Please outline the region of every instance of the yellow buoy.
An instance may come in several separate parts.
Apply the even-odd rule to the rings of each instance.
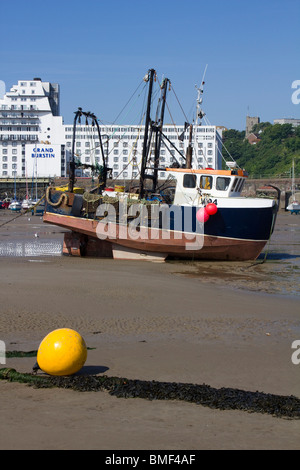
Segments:
[[[84,340],[78,332],[68,328],[63,328],[54,330],[45,337],[40,344],[37,355],[37,362],[40,369],[50,375],[62,376],[65,375],[71,375],[79,371],[83,366],[87,357],[87,348]]]

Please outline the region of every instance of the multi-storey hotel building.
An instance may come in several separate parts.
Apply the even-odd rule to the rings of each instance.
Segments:
[[[28,81],[20,81],[9,90],[0,101],[0,177],[30,177],[34,174],[41,177],[60,176],[66,172],[64,132],[62,118],[59,114],[59,85],[47,82],[43,82],[38,78]]]
[[[59,113],[59,85],[45,82],[38,78],[27,81],[20,81],[9,90],[0,101],[0,178],[23,177],[30,177],[34,175],[40,177],[59,177],[68,175],[68,163],[71,157],[73,133],[73,125],[63,124],[63,120]],[[138,178],[142,154],[144,126],[139,127],[132,125],[120,126],[116,125],[106,126],[101,125],[102,144],[107,166],[111,168],[113,179],[129,180]],[[193,168],[203,167],[221,168],[221,137],[216,126],[203,126],[198,127],[193,137]],[[160,154],[160,163],[159,178],[163,180],[166,176],[164,169],[175,163],[184,164],[184,157],[189,141],[189,134],[188,130],[183,134],[185,128],[167,124],[163,128],[163,133],[167,138],[163,139]],[[96,127],[77,125],[76,130],[75,153],[76,159],[87,165],[96,164],[101,165],[102,158],[99,139]],[[91,170],[88,168],[76,171],[78,176],[90,176]],[[154,159],[154,143],[153,154]]]

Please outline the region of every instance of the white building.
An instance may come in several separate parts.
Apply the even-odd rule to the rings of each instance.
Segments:
[[[0,100],[0,178],[15,177],[59,177],[68,175],[68,162],[71,157],[73,133],[73,125],[68,124],[64,125],[63,120],[59,113],[59,85],[45,82],[38,78],[19,81]],[[101,126],[101,131],[104,154],[106,158],[107,167],[112,169],[112,178],[128,180],[138,178],[142,155],[144,131],[144,126],[138,127],[133,125],[119,126]],[[198,127],[193,136],[193,168],[203,167],[221,168],[222,161],[221,154],[221,136],[216,127],[203,125]],[[166,124],[163,128],[163,132],[166,137],[161,145],[159,179],[167,177],[164,169],[175,163],[184,164],[184,158],[189,140],[189,129],[184,134],[184,140],[179,139],[184,130],[183,126],[176,127]],[[102,158],[99,139],[96,127],[77,125],[76,130],[75,155],[77,159],[86,164],[102,164]],[[90,168],[76,172],[78,176],[91,176]],[[154,164],[154,142],[151,148],[152,162],[150,166]],[[176,152],[175,147],[182,153]]]
[[[19,81],[4,96],[0,101],[0,177],[19,177],[46,176],[63,176],[65,172],[65,149],[62,117],[59,114],[59,85],[47,82],[43,82],[38,78]]]
[[[293,127],[298,127],[300,124],[300,119],[292,118],[283,118],[281,119],[276,119],[273,121],[275,125],[276,124],[292,124]]]
[[[113,179],[122,179],[127,180],[138,178],[142,155],[144,132],[144,126],[136,127],[132,125],[126,126],[116,126],[100,126],[104,154],[106,159],[107,167],[112,169]],[[219,169],[222,167],[221,144],[221,136],[215,126],[199,126],[193,138],[193,168],[207,167]],[[185,128],[166,124],[163,128],[163,134],[168,138],[163,138],[160,153],[160,168],[158,176],[161,180],[167,176],[164,168],[169,167],[175,163],[184,164],[186,151],[189,141],[189,131],[185,132],[183,142],[179,138]],[[101,164],[102,158],[99,139],[97,134],[96,127],[92,128],[78,125],[76,129],[75,152],[76,159],[86,164]],[[73,132],[73,126],[65,125],[65,142],[68,159],[71,155]],[[151,148],[151,161],[150,166],[154,164],[154,141]],[[90,170],[83,170],[83,176],[90,176]]]

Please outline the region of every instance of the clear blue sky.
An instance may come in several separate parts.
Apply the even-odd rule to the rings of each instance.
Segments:
[[[4,80],[7,90],[19,80],[40,77],[44,80],[59,83],[61,88],[61,113],[66,124],[73,121],[74,111],[80,106],[95,113],[104,122],[113,122],[149,68],[156,68],[159,77],[165,76],[171,79],[176,94],[189,119],[196,99],[195,84],[200,84],[206,64],[208,65],[205,81],[204,109],[211,123],[241,130],[245,128],[246,115],[259,116],[263,122],[284,117],[300,117],[300,106],[292,103],[292,82],[300,79],[300,26],[300,0],[294,0],[164,0],[52,0],[48,2],[33,0],[15,0],[11,2],[0,0],[1,23],[0,34],[0,80]],[[184,123],[184,117],[179,108],[173,112],[177,123]]]

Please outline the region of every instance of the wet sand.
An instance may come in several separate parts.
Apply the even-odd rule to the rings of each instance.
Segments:
[[[99,374],[137,379],[206,384],[216,387],[229,387],[275,394],[300,396],[300,366],[292,363],[292,341],[300,339],[299,254],[300,217],[280,214],[272,242],[268,247],[268,260],[261,265],[264,255],[254,263],[169,262],[161,264],[141,262],[61,257],[56,251],[37,256],[30,247],[37,243],[61,242],[62,231],[43,224],[39,217],[22,217],[1,227],[7,215],[0,214],[0,270],[1,274],[0,339],[5,342],[7,350],[31,351],[36,349],[44,336],[54,329],[65,327],[73,328],[82,334],[89,348],[87,361],[80,374]],[[300,421],[273,417],[265,414],[216,410],[185,402],[116,398],[105,392],[78,392],[60,389],[36,389],[23,384],[0,381],[1,400],[0,449],[9,449],[197,450],[206,449],[300,449]],[[21,372],[31,372],[36,358],[12,358],[6,360],[6,366]],[[9,242],[21,244],[17,255],[6,250]],[[29,243],[25,251],[24,240]]]

